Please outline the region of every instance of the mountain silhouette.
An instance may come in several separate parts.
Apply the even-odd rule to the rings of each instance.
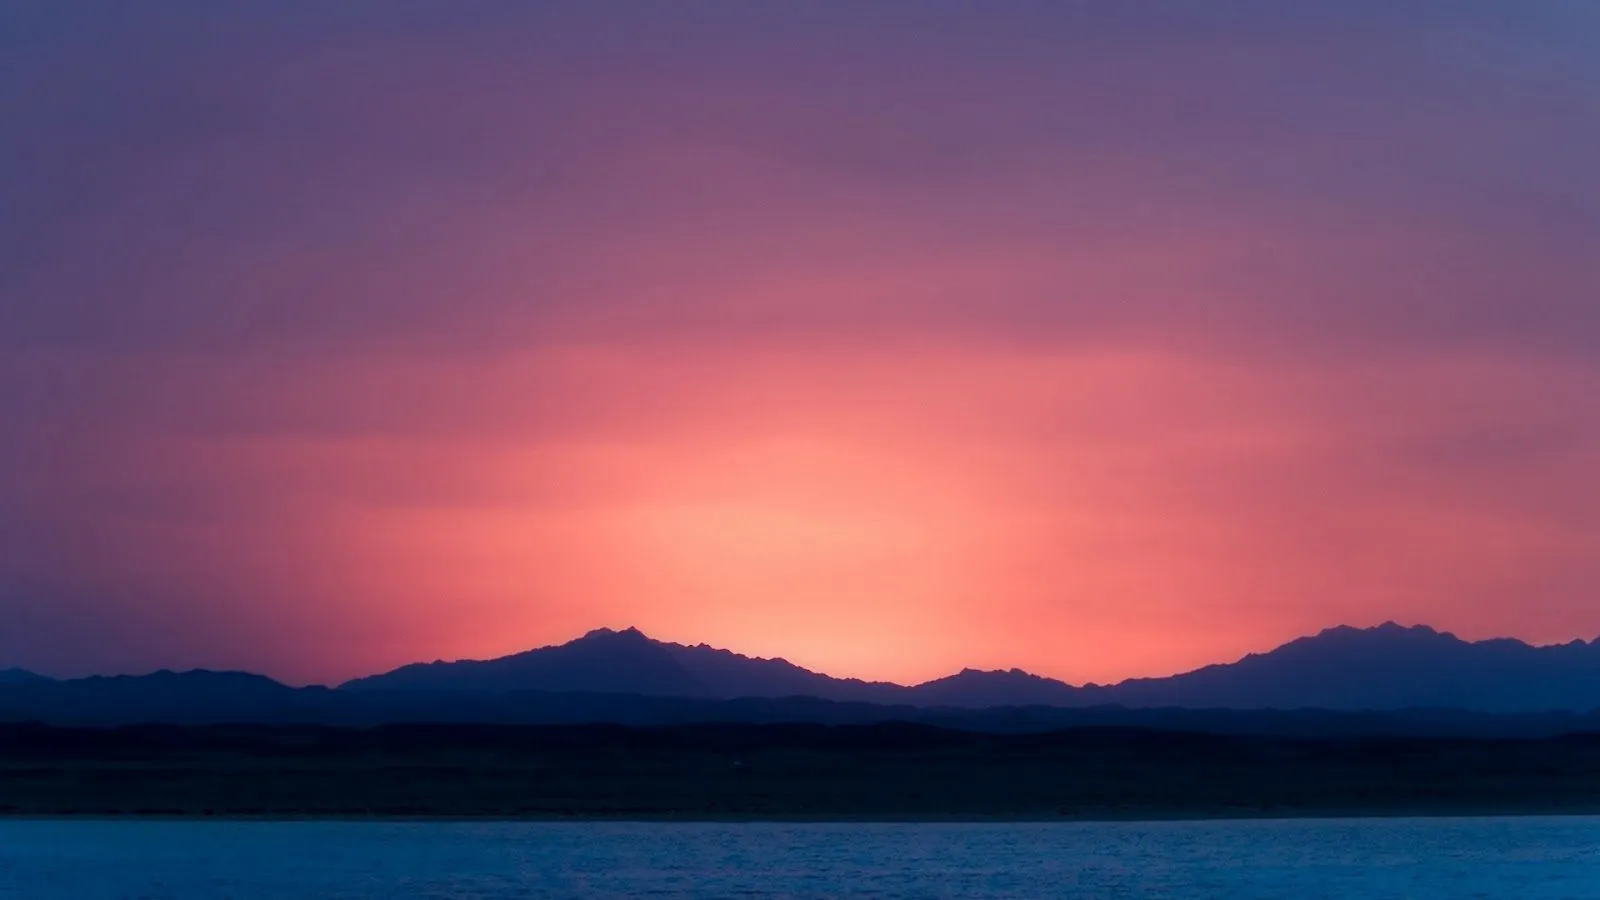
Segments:
[[[353,680],[340,687],[347,690],[374,690],[485,691],[495,693],[524,690],[611,693],[698,698],[719,696],[709,685],[694,675],[666,645],[648,638],[632,627],[617,632],[603,627],[565,644],[545,647],[495,659],[411,664],[384,674]]]
[[[21,668],[13,667],[0,670],[0,685],[17,685],[47,682],[53,680],[41,675]]]
[[[1078,689],[1064,682],[1032,674],[1015,668],[1007,671],[987,671],[968,668],[951,676],[923,683],[907,689],[909,702],[922,706],[947,706],[973,708],[1008,706],[1081,706],[1083,702]]]
[[[598,628],[573,641],[490,660],[439,661],[405,666],[387,673],[356,679],[339,686],[344,690],[373,690],[484,691],[494,693],[517,691],[576,692],[715,699],[805,696],[841,701],[894,702],[906,688],[897,684],[833,678],[795,665],[785,660],[749,657],[702,644],[692,646],[656,641],[632,627],[621,630]]]
[[[1372,628],[1336,627],[1239,660],[1164,678],[1133,679],[1112,685],[1075,686],[1015,669],[1003,671],[966,670],[913,686],[833,678],[780,659],[753,658],[722,649],[657,641],[634,629],[597,629],[573,641],[495,659],[415,664],[347,683],[337,690],[319,686],[295,688],[250,673],[197,671],[55,680],[17,669],[0,671],[0,721],[96,725],[273,722],[369,725],[388,722],[669,724],[687,722],[803,722],[850,724],[896,721],[1000,732],[1037,731],[1084,725],[1128,725],[1237,733],[1312,734],[1557,734],[1600,727],[1600,641],[1537,646],[1507,639],[1469,642],[1431,628],[1388,623]]]
[[[15,721],[29,720],[98,723],[179,723],[229,721],[240,718],[256,721],[292,720],[318,698],[334,693],[323,687],[295,689],[255,673],[197,670],[178,672],[163,670],[143,676],[100,676],[63,680],[41,679],[0,685],[0,720]]]
[[[771,659],[747,656],[701,644],[690,646],[673,643],[658,643],[715,696],[726,699],[753,697],[777,698],[803,696],[844,702],[903,703],[905,687],[893,683],[834,678],[799,666],[780,658]]]
[[[1510,638],[1469,642],[1425,626],[1404,627],[1391,622],[1372,628],[1335,627],[1291,642],[1271,651],[1169,677],[1132,679],[1113,685],[1076,686],[1021,671],[966,671],[913,686],[835,678],[777,659],[753,658],[720,649],[654,641],[635,629],[593,631],[577,640],[493,660],[418,664],[346,683],[344,689],[504,692],[517,691],[620,693],[648,696],[722,699],[806,696],[831,701],[964,708],[1015,706],[1083,707],[1113,704],[1130,708],[1392,710],[1427,708],[1503,713],[1592,710],[1600,707],[1600,641],[1536,647]]]
[[[1142,707],[1157,706],[1248,709],[1275,708],[1369,709],[1374,710],[1417,708],[1464,709],[1491,712],[1585,711],[1600,708],[1600,642],[1573,641],[1565,644],[1536,647],[1510,638],[1471,642],[1426,626],[1403,627],[1391,622],[1372,628],[1335,627],[1229,664],[1209,666],[1169,678],[1129,680],[1113,686],[1082,688],[1084,700]]]

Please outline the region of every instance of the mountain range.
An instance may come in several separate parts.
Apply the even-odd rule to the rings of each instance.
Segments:
[[[32,720],[100,724],[139,722],[270,721],[365,723],[396,721],[562,722],[611,721],[639,724],[691,721],[915,721],[992,730],[1029,730],[1084,723],[1143,724],[1171,722],[1212,729],[1293,732],[1314,720],[1319,728],[1394,731],[1419,727],[1495,732],[1505,725],[1483,726],[1483,716],[1534,716],[1515,728],[1534,731],[1578,727],[1568,718],[1600,710],[1600,641],[1537,646],[1509,639],[1470,642],[1425,626],[1385,624],[1372,628],[1336,627],[1239,660],[1168,677],[1076,686],[1025,672],[968,670],[917,685],[835,678],[777,659],[754,658],[712,647],[655,641],[636,629],[598,629],[569,642],[494,659],[412,664],[333,687],[292,688],[256,674],[206,671],[56,680],[19,669],[0,670],[0,721]],[[1245,712],[1315,710],[1343,716],[1335,728],[1326,718]],[[1209,711],[1200,719],[1181,711]],[[1405,711],[1405,727],[1391,714]]]
[[[1239,660],[1168,677],[1133,679],[1110,685],[1075,685],[1017,670],[963,670],[951,676],[911,686],[835,678],[777,659],[753,658],[706,646],[655,641],[636,629],[598,629],[570,642],[490,660],[416,664],[346,683],[343,690],[585,691],[710,699],[810,697],[834,701],[908,705],[917,707],[1098,706],[1263,709],[1392,710],[1414,708],[1457,709],[1501,713],[1600,709],[1600,641],[1537,646],[1510,639],[1469,642],[1426,626],[1404,627],[1391,622],[1371,628],[1336,627]]]

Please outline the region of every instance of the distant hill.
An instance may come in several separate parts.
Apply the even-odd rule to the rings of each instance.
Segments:
[[[891,703],[903,701],[904,687],[896,684],[834,678],[799,667],[781,659],[753,658],[703,645],[692,646],[656,641],[633,628],[616,631],[601,627],[565,644],[540,648],[492,660],[468,660],[407,665],[387,673],[353,680],[340,686],[346,690],[468,690],[501,693],[509,691],[582,692],[717,699],[807,696],[830,700]]]
[[[340,686],[347,690],[419,690],[442,691],[467,690],[500,693],[519,690],[572,691],[637,694],[646,696],[717,697],[713,688],[690,671],[665,644],[651,640],[633,628],[620,631],[600,628],[566,644],[541,648],[491,660],[468,660],[411,664],[384,674],[357,679]]]
[[[52,680],[44,676],[40,675],[24,669],[14,667],[0,670],[0,685],[14,685],[46,682]]]
[[[399,723],[437,723],[463,726],[608,724],[623,726],[659,726],[698,723],[849,725],[907,723],[997,734],[1038,734],[1082,727],[1134,727],[1173,732],[1300,737],[1542,737],[1600,731],[1600,714],[1555,713],[1506,715],[1444,710],[1345,712],[1322,710],[1199,710],[1168,708],[1005,706],[978,708],[832,701],[809,697],[718,699],[607,693],[525,691],[331,690],[324,687],[294,688],[246,673],[196,671],[0,685],[0,723],[41,723],[71,726],[282,724],[368,727]],[[171,732],[158,728],[149,734],[159,741]]]
[[[751,657],[701,644],[691,646],[657,642],[682,666],[706,687],[709,695],[730,699],[744,697],[763,697],[772,698],[802,696],[845,702],[893,703],[904,702],[904,687],[894,683],[835,678],[803,668],[780,658],[774,659]]]
[[[110,724],[149,722],[180,723],[214,722],[247,719],[253,721],[293,721],[312,698],[333,693],[325,688],[294,689],[260,675],[238,672],[189,671],[180,673],[165,670],[142,676],[93,677],[67,680],[43,679],[0,685],[0,721],[34,720],[67,723]]]
[[[1133,679],[1113,685],[1076,686],[1021,671],[967,671],[914,686],[833,678],[778,659],[753,658],[703,645],[688,646],[652,640],[636,629],[594,631],[574,641],[493,660],[417,664],[345,684],[350,690],[428,690],[588,692],[713,699],[811,697],[827,700],[930,707],[1084,706],[1117,705],[1132,708],[1394,710],[1425,708],[1507,713],[1600,709],[1600,641],[1537,647],[1509,639],[1469,642],[1424,626],[1408,627],[1389,623],[1373,628],[1337,627],[1243,659],[1165,678]]]
[[[907,688],[905,701],[921,706],[945,706],[975,708],[1007,706],[1049,706],[1072,707],[1085,705],[1080,691],[1067,683],[1014,669],[1006,671],[991,671],[965,669],[956,674]]]
[[[593,631],[573,641],[490,660],[415,664],[331,688],[295,688],[249,673],[197,671],[54,681],[15,669],[0,674],[0,721],[41,721],[63,724],[282,722],[370,725],[391,722],[571,723],[800,722],[847,724],[900,721],[997,732],[1041,731],[1090,723],[1234,733],[1317,734],[1540,735],[1600,729],[1600,641],[1536,647],[1514,640],[1468,642],[1426,627],[1386,624],[1373,628],[1336,627],[1242,659],[1170,677],[1078,686],[1024,672],[968,670],[913,686],[830,677],[779,659],[753,658],[713,647],[655,641],[634,629]]]
[[[1189,708],[1379,710],[1416,708],[1459,709],[1503,713],[1559,710],[1586,711],[1600,708],[1600,641],[1536,647],[1517,640],[1503,639],[1468,642],[1425,626],[1406,627],[1388,623],[1364,630],[1341,625],[1229,664],[1211,666],[1167,678],[1130,680],[1111,686],[1079,689],[1084,703],[1114,703],[1131,707],[1180,706]]]

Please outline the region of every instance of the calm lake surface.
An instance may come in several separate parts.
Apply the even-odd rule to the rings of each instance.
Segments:
[[[1541,818],[1324,820],[1037,824],[717,824],[91,821],[0,821],[0,898],[182,898],[186,900],[293,898],[839,897],[1298,898],[1600,898],[1600,818]]]

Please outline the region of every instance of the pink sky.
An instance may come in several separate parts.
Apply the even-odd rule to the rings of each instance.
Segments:
[[[25,137],[0,145],[0,168],[24,176],[0,223],[0,456],[0,662],[61,674],[196,666],[255,669],[293,682],[338,680],[420,659],[499,656],[609,625],[791,660],[836,675],[918,681],[967,667],[1021,667],[1076,682],[1169,673],[1259,650],[1330,625],[1421,621],[1471,638],[1510,635],[1541,642],[1600,636],[1600,251],[1600,67],[1585,40],[1600,24],[1587,5],[1331,4],[1320,11],[1244,2],[1185,12],[1075,4],[808,6],[549,6],[349,3],[340,8],[242,3],[202,16],[105,4],[81,16],[9,11],[21,76],[0,86],[0,109]]]

